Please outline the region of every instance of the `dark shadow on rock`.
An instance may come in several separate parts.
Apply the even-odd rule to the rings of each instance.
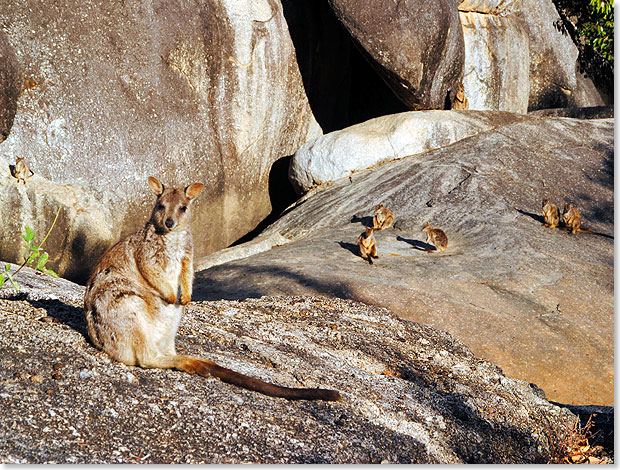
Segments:
[[[236,246],[249,241],[253,239],[260,234],[263,230],[287,213],[286,208],[292,204],[299,198],[288,178],[288,169],[292,156],[286,156],[280,158],[274,162],[270,170],[268,188],[271,205],[272,209],[269,215],[264,219],[251,231],[234,242],[229,246]]]
[[[426,243],[419,240],[412,239],[408,239],[401,236],[397,236],[397,240],[405,242],[412,246],[412,248],[417,249],[422,251],[433,250],[435,249],[435,246]]]
[[[349,251],[355,255],[360,257],[359,246],[356,244],[341,241],[337,243],[343,248]]]
[[[536,214],[518,209],[516,209],[520,214],[525,215],[544,225],[544,217],[541,215]],[[558,207],[561,212],[562,208]]]
[[[579,417],[580,424],[583,428],[591,419],[591,430],[593,437],[589,441],[591,446],[601,445],[605,450],[613,455],[614,451],[614,407],[589,405],[577,405],[563,404],[555,402],[550,403],[567,409]]]
[[[396,96],[371,65],[346,29],[337,19],[326,0],[282,0],[283,12],[295,50],[296,58],[310,106],[317,121],[325,133],[344,128],[380,116],[407,111],[408,109]]]
[[[372,216],[360,216],[356,214],[357,215],[353,215],[350,221],[352,223],[360,223],[364,226],[367,227],[371,227],[374,225],[373,218]]]
[[[81,334],[90,342],[87,332],[87,328],[83,308],[76,307],[58,300],[34,300],[26,298],[25,300],[35,308],[39,308],[43,309],[47,312],[47,316],[51,318],[55,322],[62,323],[67,325]]]
[[[264,295],[273,295],[272,287],[262,289],[259,281],[263,278],[275,278],[282,282],[282,295],[296,295],[295,290],[297,286],[303,287],[315,294],[353,300],[357,300],[349,288],[344,283],[334,283],[310,277],[279,266],[258,266],[232,265],[228,264],[213,267],[197,274],[192,299],[194,301],[235,300],[243,300],[249,298],[259,298]],[[286,289],[287,283],[290,288]]]

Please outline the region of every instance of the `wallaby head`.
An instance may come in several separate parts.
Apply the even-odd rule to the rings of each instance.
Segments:
[[[379,204],[376,209],[375,211],[377,211],[384,207],[382,203],[379,203]]]
[[[422,231],[427,231],[431,229],[431,227],[430,222],[427,221],[422,228]]]
[[[184,228],[188,226],[191,220],[190,209],[190,205],[193,200],[201,191],[204,185],[200,183],[195,183],[190,185],[185,188],[166,188],[160,181],[153,177],[149,177],[148,181],[151,188],[157,196],[156,203],[151,216],[150,221],[156,229],[157,233],[164,234],[176,229]]]
[[[564,208],[563,213],[567,213],[569,211],[574,207],[572,203],[567,203]]]
[[[374,231],[374,227],[366,227],[365,229],[365,233],[366,237],[370,236],[373,232]]]
[[[542,203],[542,207],[544,207],[549,203],[549,199],[548,198],[544,198],[546,199],[543,199]]]

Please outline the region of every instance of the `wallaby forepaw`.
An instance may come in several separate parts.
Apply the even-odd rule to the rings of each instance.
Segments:
[[[191,302],[191,296],[189,295],[181,295],[180,302],[180,304],[184,306]]]

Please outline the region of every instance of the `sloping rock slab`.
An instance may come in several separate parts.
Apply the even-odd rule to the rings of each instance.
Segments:
[[[328,386],[342,391],[341,402],[291,402],[259,395],[210,379],[168,370],[146,370],[114,362],[86,342],[80,299],[84,289],[66,281],[37,276],[27,269],[21,277],[22,294],[17,296],[8,289],[0,290],[0,415],[0,463],[253,463],[449,463],[472,462],[514,463],[543,462],[549,457],[549,436],[556,436],[576,419],[571,412],[548,402],[539,388],[504,376],[496,366],[479,359],[445,332],[401,319],[387,310],[349,301],[319,297],[266,297],[258,300],[191,303],[180,328],[178,350],[212,359],[230,368],[290,386]]]
[[[269,295],[321,294],[358,300],[388,308],[405,318],[446,330],[473,349],[474,353],[498,364],[508,374],[540,385],[552,399],[563,403],[613,405],[614,343],[613,238],[613,165],[614,123],[612,119],[531,118],[465,139],[447,147],[375,167],[312,192],[254,241],[278,235],[293,242],[248,257],[199,272],[194,295],[196,299],[239,299]],[[544,227],[540,215],[542,198],[547,197],[559,205],[572,201],[582,210],[584,226],[608,236],[569,233]],[[360,258],[355,241],[381,201],[395,212],[395,228],[376,233],[380,258],[372,266]],[[444,254],[429,254],[416,248],[428,248],[421,228],[426,220],[448,232],[449,246]]]

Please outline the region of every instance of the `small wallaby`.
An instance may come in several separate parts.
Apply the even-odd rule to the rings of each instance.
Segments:
[[[374,227],[366,227],[365,231],[361,233],[357,240],[357,243],[359,247],[361,257],[367,260],[369,264],[373,264],[372,258],[378,258],[377,252],[376,241],[374,235]]]
[[[391,227],[394,221],[394,216],[391,210],[380,203],[377,207],[375,211],[375,215],[373,218],[373,228],[375,229],[382,230]]]
[[[431,223],[427,221],[422,228],[422,231],[426,232],[427,236],[426,243],[435,245],[435,249],[423,250],[432,253],[439,251],[439,252],[443,252],[447,249],[448,243],[448,238],[446,233],[441,228],[433,227],[429,224]]]
[[[557,227],[560,221],[558,207],[554,204],[549,201],[549,199],[544,199],[542,203],[542,211],[544,219],[544,225],[548,227],[553,228]]]
[[[468,101],[465,95],[464,86],[460,81],[457,87],[457,92],[453,103],[452,104],[452,110],[467,110],[469,107]]]
[[[18,183],[21,182],[26,185],[26,179],[30,178],[34,173],[30,170],[23,157],[18,157],[15,164],[14,169],[13,175],[17,180]]]
[[[190,205],[203,189],[203,184],[195,183],[183,188],[167,188],[155,178],[149,177],[149,185],[157,196],[156,204],[149,219],[143,228],[118,242],[104,254],[92,273],[87,285],[84,301],[85,316],[89,335],[94,344],[115,359],[128,365],[136,365],[146,368],[174,368],[191,374],[197,373],[203,376],[215,376],[225,382],[268,395],[290,399],[308,399],[337,400],[341,398],[337,391],[320,389],[288,388],[268,383],[225,368],[205,359],[177,354],[175,348],[175,338],[184,306],[191,301],[193,277],[193,243],[190,226]]]

